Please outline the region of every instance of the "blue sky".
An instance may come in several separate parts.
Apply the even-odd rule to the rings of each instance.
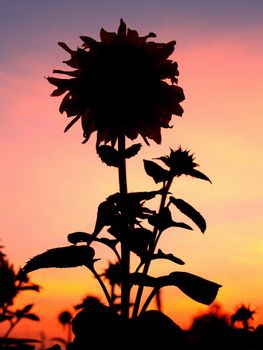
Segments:
[[[200,29],[207,29],[221,34],[227,31],[236,31],[248,26],[254,26],[261,23],[263,12],[263,2],[259,0],[246,1],[242,0],[219,1],[199,0],[192,0],[178,1],[174,0],[152,1],[148,0],[134,1],[111,1],[103,0],[91,1],[77,0],[73,1],[63,0],[30,1],[26,0],[1,0],[1,7],[0,20],[1,56],[6,54],[6,50],[12,54],[12,47],[28,48],[32,41],[37,49],[49,45],[45,40],[45,33],[61,31],[74,35],[81,32],[93,34],[97,33],[101,26],[115,28],[121,16],[129,23],[131,27],[142,28],[146,31],[171,24],[185,27],[189,26],[193,32],[198,33]]]

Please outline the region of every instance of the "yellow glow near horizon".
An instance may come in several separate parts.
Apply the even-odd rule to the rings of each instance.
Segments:
[[[193,151],[201,170],[211,178],[213,184],[189,178],[179,179],[173,187],[177,197],[185,199],[203,214],[208,224],[207,232],[203,235],[197,228],[191,232],[167,230],[160,241],[160,245],[165,252],[171,252],[187,263],[179,270],[194,273],[223,285],[218,294],[218,300],[229,313],[238,305],[244,303],[257,310],[253,324],[263,323],[262,278],[263,261],[262,216],[263,175],[262,154],[262,89],[261,82],[263,53],[256,43],[246,43],[238,37],[224,39],[185,46],[181,43],[177,58],[181,74],[179,84],[185,89],[186,101],[182,104],[185,110],[183,118],[173,118],[174,129],[163,131],[163,145],[144,146],[137,158],[128,162],[128,186],[131,191],[156,189],[155,184],[144,173],[142,160],[169,153],[169,147],[175,148],[180,145]],[[34,57],[25,57],[23,63],[32,68],[31,74],[17,74],[0,73],[5,82],[0,91],[5,101],[3,114],[5,118],[1,152],[2,166],[1,181],[2,185],[0,210],[3,214],[1,240],[7,254],[15,264],[21,266],[31,257],[53,247],[67,245],[66,234],[76,231],[93,231],[98,204],[110,194],[118,190],[116,169],[106,167],[97,157],[94,145],[95,137],[86,145],[81,145],[82,137],[81,127],[75,126],[67,135],[62,134],[67,118],[58,116],[59,99],[49,98],[51,88],[43,78],[43,74],[50,71],[53,57],[48,57],[46,64]],[[80,269],[39,271],[32,273],[31,279],[45,288],[39,295],[26,294],[19,303],[33,302],[44,322],[39,325],[31,324],[22,325],[18,332],[23,333],[26,329],[35,334],[43,329],[51,336],[56,336],[59,328],[56,317],[59,311],[71,307],[87,294],[99,294],[100,289],[90,273]],[[208,308],[191,300],[175,288],[169,288],[163,293],[165,312],[183,327],[188,327],[193,316],[198,312]],[[152,270],[155,275],[169,272],[175,268],[172,264],[154,264]],[[105,254],[105,262],[111,259],[106,256],[107,252],[98,247],[97,255]],[[174,28],[169,28],[169,38],[175,32]]]

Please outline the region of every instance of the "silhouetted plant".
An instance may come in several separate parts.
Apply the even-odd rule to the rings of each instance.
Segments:
[[[109,263],[109,264],[108,268],[100,275],[103,276],[108,281],[111,287],[111,299],[115,305],[116,307],[116,299],[120,297],[120,296],[115,294],[115,287],[117,286],[121,286],[121,267],[120,262],[116,262],[115,264]]]
[[[67,310],[62,312],[58,315],[58,319],[61,325],[66,328],[67,332],[67,342],[70,342],[71,340],[71,330],[72,314],[68,311]]]
[[[233,326],[237,323],[236,322],[242,323],[244,329],[248,329],[252,327],[249,326],[249,321],[253,320],[253,315],[255,314],[255,310],[251,310],[249,306],[246,306],[243,304],[238,307],[237,308],[235,312],[231,317],[231,322]]]
[[[230,316],[226,313],[222,311],[222,307],[217,303],[213,303],[207,311],[198,315],[193,318],[192,323],[190,329],[188,333],[188,342],[193,348],[202,349],[209,349],[213,348],[217,349],[221,348],[227,344],[230,339],[230,333],[231,329]]]
[[[46,78],[56,87],[51,96],[59,96],[65,94],[59,109],[61,113],[66,112],[67,116],[72,118],[65,131],[80,119],[84,135],[83,143],[87,142],[93,132],[97,132],[96,150],[103,163],[118,169],[119,183],[119,192],[111,195],[98,206],[96,223],[92,233],[75,232],[68,235],[68,240],[72,245],[64,247],[54,248],[32,258],[24,267],[24,271],[29,272],[42,268],[55,267],[63,268],[85,266],[92,271],[101,286],[109,305],[91,304],[83,310],[73,319],[74,345],[76,349],[86,348],[103,348],[106,341],[116,341],[116,324],[123,334],[128,331],[141,334],[141,345],[149,345],[146,333],[153,324],[158,325],[154,334],[152,346],[157,349],[161,344],[167,346],[174,336],[168,337],[170,330],[178,330],[173,322],[159,311],[147,311],[149,304],[163,286],[176,286],[193,300],[209,305],[215,299],[220,285],[185,271],[174,271],[165,276],[153,277],[148,274],[151,263],[161,259],[168,260],[178,265],[184,265],[183,261],[171,253],[166,253],[158,248],[159,239],[167,228],[193,229],[185,222],[179,222],[174,219],[176,209],[184,214],[204,233],[206,229],[206,222],[202,215],[187,202],[172,195],[173,183],[184,175],[211,182],[207,176],[198,170],[193,154],[181,148],[171,149],[169,155],[161,156],[153,160],[144,160],[144,168],[147,175],[151,177],[158,186],[156,190],[137,192],[129,192],[127,188],[126,167],[126,160],[137,155],[143,145],[136,143],[126,148],[126,137],[134,141],[140,134],[148,146],[150,139],[161,144],[161,128],[169,128],[172,115],[182,116],[183,110],[180,104],[184,99],[183,89],[177,85],[178,70],[177,63],[168,57],[174,52],[175,42],[159,43],[148,40],[157,36],[153,33],[141,37],[135,30],[127,29],[122,19],[116,34],[102,29],[100,33],[101,42],[82,35],[83,47],[73,51],[64,42],[58,44],[72,56],[66,63],[73,71],[54,70],[54,73],[67,75],[70,79],[51,77]],[[90,246],[97,242],[103,244],[114,252],[116,259],[102,275],[96,269],[96,263],[101,257],[95,257],[95,249]],[[121,308],[120,313],[116,312],[115,295],[113,289],[116,285],[120,285]],[[148,203],[156,197],[160,198],[159,209],[149,209]],[[130,259],[133,254],[139,258],[138,266],[131,272]],[[131,291],[134,286],[138,286],[134,296],[134,305],[131,313]],[[100,339],[94,328],[94,321],[98,326],[101,333],[105,335],[104,339]],[[106,277],[112,287],[111,294],[101,277]],[[152,290],[146,299],[142,298],[146,286]],[[165,345],[163,336],[157,328],[163,328],[162,332],[167,335]],[[86,342],[88,325],[93,328]],[[101,237],[102,232],[106,233],[109,237]],[[122,342],[119,348],[126,348]]]
[[[263,334],[260,325],[256,328],[248,326],[248,320],[251,320],[254,312],[243,304],[237,308],[236,312],[232,315],[223,311],[221,305],[217,303],[213,303],[207,311],[194,317],[190,329],[186,333],[185,349],[189,350],[194,349],[212,349],[214,350],[226,348],[246,350],[261,349],[263,344]],[[235,323],[239,321],[243,324],[243,328],[239,328],[235,327]]]
[[[14,304],[16,301],[18,296],[24,291],[29,290],[39,292],[40,286],[31,282],[26,274],[20,269],[17,272],[6,256],[2,251],[2,245],[0,248],[0,323],[9,323],[5,332],[0,336],[4,338],[9,337],[11,332],[17,325],[20,321],[24,319],[28,319],[34,321],[39,321],[39,317],[34,313],[31,312],[34,304],[29,304],[21,308],[15,308]],[[21,340],[13,338],[12,344],[19,343],[21,347],[22,342],[24,347],[27,345],[25,341],[21,342]]]

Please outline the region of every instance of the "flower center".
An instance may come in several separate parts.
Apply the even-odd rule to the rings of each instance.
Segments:
[[[143,118],[145,122],[151,113],[158,94],[159,84],[160,80],[149,57],[143,48],[138,48],[127,44],[125,47],[123,43],[121,44],[102,48],[99,54],[94,57],[94,61],[92,65],[92,72],[89,72],[87,78],[87,95],[93,111],[97,116],[101,116],[97,120],[98,124],[109,125],[118,125],[127,128],[132,127],[138,120]]]

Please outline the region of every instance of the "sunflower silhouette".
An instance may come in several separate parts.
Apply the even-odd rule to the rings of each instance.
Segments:
[[[81,121],[84,137],[83,143],[87,142],[93,132],[97,131],[97,144],[111,142],[114,146],[119,135],[123,135],[134,141],[140,133],[146,144],[150,138],[157,143],[161,143],[161,128],[168,128],[172,115],[182,116],[183,110],[180,104],[184,99],[183,90],[177,85],[178,69],[177,63],[167,58],[173,53],[176,42],[160,43],[147,40],[156,36],[153,32],[145,36],[139,36],[136,30],[128,29],[122,18],[117,32],[108,32],[102,28],[100,32],[101,42],[84,35],[80,37],[83,42],[82,48],[75,50],[70,49],[65,43],[59,42],[59,45],[71,55],[70,60],[63,62],[75,70],[71,71],[54,70],[53,73],[68,75],[67,79],[52,77],[47,78],[50,83],[56,86],[51,96],[58,96],[65,95],[60,105],[59,111],[73,118],[67,126],[65,132],[80,119]]]

